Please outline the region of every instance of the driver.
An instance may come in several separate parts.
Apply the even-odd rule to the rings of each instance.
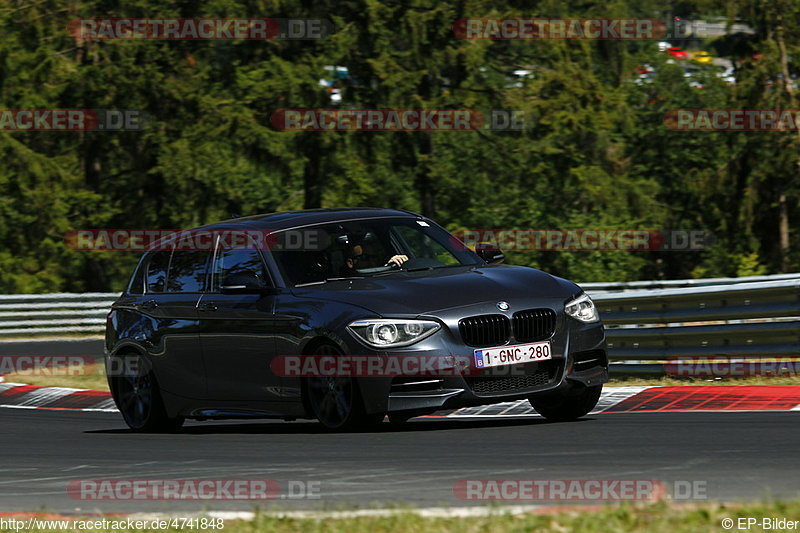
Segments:
[[[363,262],[365,256],[363,246],[359,244],[356,244],[349,248],[348,248],[342,272],[342,276],[352,276],[357,274],[356,270],[359,266],[360,262]],[[383,266],[395,266],[399,268],[408,260],[408,256],[400,254],[396,254],[389,258]],[[369,268],[370,266],[361,264],[360,268]]]

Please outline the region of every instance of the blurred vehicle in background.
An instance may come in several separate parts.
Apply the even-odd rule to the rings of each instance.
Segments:
[[[638,67],[634,70],[635,75],[634,80],[635,84],[641,85],[647,83],[651,83],[655,77],[655,71],[653,67],[649,64],[645,64]]]
[[[534,78],[533,71],[528,69],[515,69],[508,77],[508,84],[505,86],[508,88],[520,88],[524,86],[526,80]]]
[[[330,95],[330,101],[334,104],[340,104],[342,100],[342,96],[341,85],[348,82],[350,79],[348,67],[342,66],[327,65],[323,67],[327,77],[319,80],[319,85],[325,87]]]
[[[689,57],[687,52],[680,47],[673,46],[667,49],[667,53],[673,57],[673,58],[681,60],[685,60]]]
[[[727,66],[723,68],[717,75],[720,79],[729,84],[734,84],[736,81],[735,75],[735,71],[732,65]]]
[[[713,55],[706,51],[700,51],[692,54],[691,59],[694,62],[704,64],[712,64],[714,58]]]

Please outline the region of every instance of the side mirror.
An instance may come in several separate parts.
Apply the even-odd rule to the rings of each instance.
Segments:
[[[261,292],[267,289],[267,285],[261,277],[256,272],[249,270],[243,270],[230,274],[224,278],[220,286],[221,293],[256,293]]]
[[[505,259],[505,255],[499,248],[492,244],[486,243],[478,243],[475,249],[476,254],[489,264],[493,264],[502,263]]]

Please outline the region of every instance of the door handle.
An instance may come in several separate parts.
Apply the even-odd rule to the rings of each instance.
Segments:
[[[213,302],[206,302],[201,305],[200,308],[201,311],[216,311],[218,310],[218,306]]]
[[[142,309],[153,309],[158,307],[157,303],[154,299],[150,299],[140,304],[139,307]]]

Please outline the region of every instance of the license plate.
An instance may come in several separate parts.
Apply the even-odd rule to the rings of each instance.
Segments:
[[[474,350],[475,366],[479,368],[484,368],[501,366],[553,359],[549,340],[535,343],[480,349]]]

